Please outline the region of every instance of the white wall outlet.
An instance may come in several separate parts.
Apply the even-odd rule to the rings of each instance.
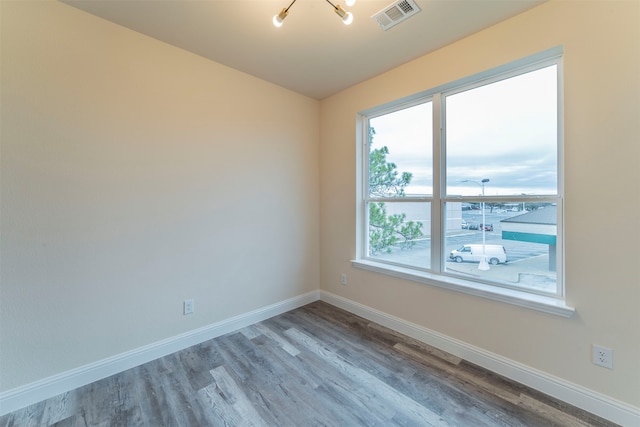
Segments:
[[[604,367],[609,369],[613,369],[613,350],[609,348],[601,347],[602,346],[592,345],[592,362],[596,365]]]
[[[183,305],[183,315],[186,315],[194,313],[194,300],[192,299],[187,299],[189,300],[184,300]]]
[[[347,275],[343,273],[342,275],[341,273],[340,281],[342,285],[347,285]]]

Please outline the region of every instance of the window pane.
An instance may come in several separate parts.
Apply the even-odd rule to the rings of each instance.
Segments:
[[[369,197],[396,197],[430,195],[433,193],[432,162],[432,103],[428,102],[370,119],[369,124],[370,131],[369,156]]]
[[[369,217],[368,250],[369,257],[394,263],[422,268],[429,268],[431,252],[430,243],[430,203],[424,202],[371,202],[368,206]]]
[[[477,182],[485,178],[491,179],[485,189],[487,195],[557,195],[557,66],[555,65],[459,93],[446,96],[446,162],[447,195],[475,196],[481,194]]]
[[[480,204],[468,209],[469,204],[449,202],[445,207],[452,226],[459,217],[460,229],[449,228],[446,233],[444,252],[447,273],[473,278],[498,282],[510,286],[538,292],[556,294],[557,289],[556,256],[557,218],[555,205],[547,203],[485,203],[484,220]],[[480,268],[483,255],[483,234],[484,236],[484,255],[488,263],[486,271]]]

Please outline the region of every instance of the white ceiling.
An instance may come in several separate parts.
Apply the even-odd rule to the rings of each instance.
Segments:
[[[331,0],[353,13],[355,21],[349,26],[344,25],[327,0],[296,0],[281,28],[274,27],[271,17],[290,4],[291,0],[60,0],[73,6],[136,31],[313,98],[322,99],[354,84],[379,74],[540,4],[546,0],[414,0],[422,11],[387,31],[382,31],[370,17],[390,5],[395,0],[358,0],[352,8],[344,7],[344,0]]]

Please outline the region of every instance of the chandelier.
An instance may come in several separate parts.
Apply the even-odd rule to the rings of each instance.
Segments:
[[[353,20],[353,16],[351,12],[344,11],[344,8],[339,5],[335,5],[329,0],[324,0],[328,3],[334,8],[334,12],[341,18],[345,25],[351,24]],[[279,13],[273,17],[273,24],[277,27],[281,27],[285,18],[288,16],[289,10],[297,0],[293,0],[289,6],[282,9],[280,13]],[[345,4],[349,7],[355,4],[356,0],[345,0]]]

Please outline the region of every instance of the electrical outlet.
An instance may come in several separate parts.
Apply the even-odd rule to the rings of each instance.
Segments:
[[[342,275],[341,273],[341,278],[340,278],[342,286],[343,285],[347,285],[347,275],[343,273]]]
[[[194,313],[194,300],[192,299],[187,299],[189,300],[184,300],[183,305],[183,315],[186,315]]]
[[[609,369],[613,369],[613,350],[611,349],[595,345],[592,345],[592,362],[596,365],[604,367]]]

